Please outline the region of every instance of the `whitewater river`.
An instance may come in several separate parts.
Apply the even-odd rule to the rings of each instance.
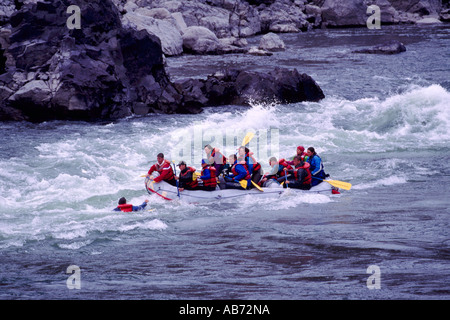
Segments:
[[[448,24],[437,26],[384,26],[380,29],[319,30],[306,33],[281,35],[288,49],[268,57],[240,55],[218,56],[185,56],[166,59],[172,80],[188,77],[202,77],[227,67],[264,71],[278,66],[294,68],[313,76],[327,97],[320,102],[283,105],[271,102],[253,103],[251,107],[228,106],[208,109],[200,115],[152,115],[102,123],[67,122],[25,123],[0,123],[0,299],[409,299],[450,299],[449,185],[450,181],[450,37]],[[210,143],[228,154],[233,153],[247,130],[257,132],[250,145],[267,171],[269,156],[292,157],[298,145],[315,147],[333,179],[351,183],[353,188],[338,195],[285,193],[278,199],[243,198],[236,202],[191,204],[166,201],[145,191],[142,176],[156,160],[156,154],[162,152],[171,160],[184,160],[199,169],[205,143]],[[406,52],[393,56],[356,54],[351,52],[392,39],[400,40],[407,48]],[[128,214],[111,211],[123,195],[136,206],[148,198],[150,210]],[[259,37],[248,41],[257,44]]]

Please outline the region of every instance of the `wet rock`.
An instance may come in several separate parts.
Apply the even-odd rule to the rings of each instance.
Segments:
[[[397,54],[406,51],[406,47],[401,42],[394,40],[380,45],[375,46],[371,48],[353,51],[355,53],[377,54]]]
[[[284,51],[285,49],[285,45],[284,43],[278,35],[273,33],[268,33],[261,38],[259,45],[259,49],[266,50],[274,52],[275,51]]]
[[[256,56],[269,56],[273,55],[273,53],[266,50],[261,49],[255,46],[251,46],[247,51],[247,55],[248,54]]]
[[[424,17],[421,19],[416,21],[417,24],[440,24],[443,22],[438,19],[439,18],[433,17]]]
[[[240,105],[248,105],[250,101],[268,102],[291,103],[305,101],[318,101],[324,98],[323,91],[311,77],[305,74],[300,74],[296,69],[292,70],[281,68],[276,69],[266,73],[229,69],[222,73],[217,73],[206,78],[208,79],[188,80],[184,81],[178,84],[184,88],[184,92],[188,88],[192,95],[194,101],[202,102],[203,106],[212,106],[233,104]]]

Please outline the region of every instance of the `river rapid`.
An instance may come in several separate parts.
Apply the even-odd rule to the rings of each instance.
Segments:
[[[326,97],[323,101],[284,105],[271,101],[251,103],[250,107],[227,106],[207,109],[199,115],[151,115],[101,123],[55,121],[42,123],[0,123],[0,299],[244,299],[266,300],[337,299],[450,299],[449,185],[450,181],[450,36],[448,24],[433,26],[384,26],[379,30],[358,29],[317,30],[305,33],[280,35],[288,48],[269,57],[242,55],[208,56],[184,56],[167,58],[167,69],[173,80],[205,76],[229,67],[263,71],[279,67],[295,68],[312,76],[324,91]],[[211,143],[228,155],[234,152],[247,131],[257,133],[250,146],[267,172],[269,156],[292,157],[298,145],[315,147],[332,179],[350,182],[353,188],[338,195],[286,192],[278,199],[243,198],[236,202],[188,204],[147,194],[142,176],[156,160],[156,154],[162,152],[173,161],[184,160],[199,169],[205,143]],[[390,40],[403,41],[408,51],[393,56],[358,54],[351,52]],[[119,213],[111,211],[123,195],[135,206],[149,199],[147,210],[137,213]],[[78,267],[80,288],[72,289],[67,280],[73,275],[69,265]],[[248,40],[257,45],[259,36]]]

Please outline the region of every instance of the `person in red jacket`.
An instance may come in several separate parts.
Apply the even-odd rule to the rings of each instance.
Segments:
[[[214,166],[208,164],[208,160],[204,159],[202,161],[202,169],[201,176],[198,178],[203,181],[203,185],[198,187],[198,189],[208,191],[212,191],[216,190],[217,183],[216,176],[216,170]]]
[[[123,197],[119,199],[118,204],[118,206],[113,210],[116,211],[127,212],[138,211],[142,210],[147,206],[148,200],[146,200],[139,206],[133,206],[132,204],[128,204],[126,200],[127,199]]]
[[[307,161],[308,157],[306,151],[305,153],[305,148],[302,146],[298,146],[296,150],[296,156],[300,156],[302,161]],[[294,156],[291,161],[286,161],[289,165],[293,165],[293,159],[295,156]]]
[[[174,186],[176,186],[176,182],[174,173],[170,162],[169,161],[164,159],[164,154],[160,152],[157,156],[157,163],[152,166],[149,170],[147,176],[149,176],[155,171],[159,173],[159,176],[155,177],[153,181],[157,183],[164,180],[165,181],[170,184]]]
[[[311,179],[312,181],[311,175],[310,168],[309,170],[310,164],[302,160],[300,155],[294,157],[294,170],[289,170],[285,169],[289,175],[284,186],[285,187],[298,189],[309,190],[311,187]]]

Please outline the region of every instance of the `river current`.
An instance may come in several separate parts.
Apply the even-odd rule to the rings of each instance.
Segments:
[[[101,123],[52,121],[38,124],[0,123],[0,299],[244,299],[266,300],[337,299],[450,299],[449,185],[450,181],[450,36],[448,24],[434,26],[382,26],[381,30],[356,29],[318,30],[305,33],[280,35],[288,48],[269,57],[241,55],[209,56],[183,56],[166,59],[168,72],[173,80],[191,77],[203,77],[228,67],[262,71],[280,67],[295,68],[312,76],[324,91],[326,97],[323,101],[285,105],[270,101],[254,103],[249,107],[227,106],[207,109],[199,115],[151,115]],[[156,160],[156,154],[162,152],[173,161],[184,160],[199,169],[204,145],[210,143],[231,155],[247,131],[257,133],[250,146],[267,172],[269,156],[292,157],[298,145],[315,147],[332,179],[352,183],[352,189],[335,195],[287,192],[278,199],[243,198],[236,202],[188,204],[147,194],[142,176]],[[408,50],[398,55],[374,55],[351,53],[392,39],[402,41]],[[147,210],[137,213],[118,213],[112,211],[122,195],[135,205],[149,199]],[[258,44],[259,37],[249,39],[250,44]],[[78,281],[79,288],[70,286]]]

